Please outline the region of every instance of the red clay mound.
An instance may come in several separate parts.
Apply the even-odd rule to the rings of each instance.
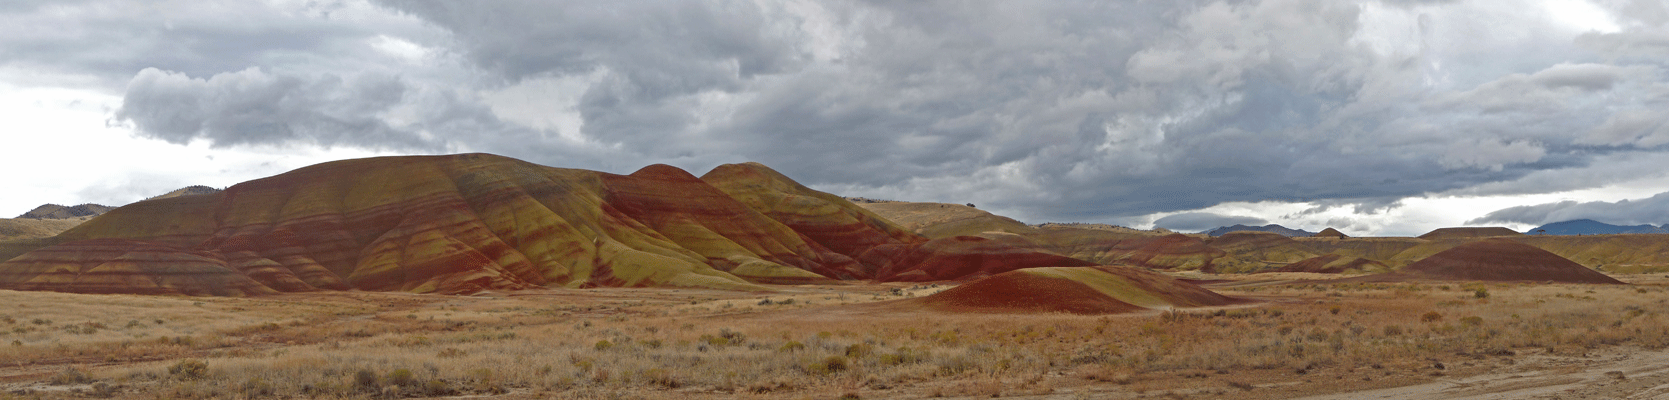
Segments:
[[[924,298],[905,301],[933,310],[952,312],[1013,313],[1062,312],[1081,314],[1102,314],[1123,313],[1180,307],[1219,306],[1242,302],[1166,276],[1127,267],[1099,266],[1089,267],[1032,268],[1007,272],[959,286]]]
[[[1349,258],[1336,254],[1326,254],[1290,264],[1272,271],[1277,272],[1298,272],[1321,273],[1340,273],[1353,270],[1357,271],[1380,270],[1388,269],[1386,265],[1380,262],[1359,257]]]
[[[1455,227],[1451,228],[1440,228],[1418,237],[1418,238],[1430,240],[1479,238],[1488,237],[1513,236],[1522,236],[1523,234],[1508,228],[1502,227]]]
[[[1400,273],[1421,278],[1492,281],[1546,281],[1572,283],[1622,284],[1624,283],[1552,253],[1533,246],[1506,239],[1487,239],[1462,245],[1438,253],[1405,267]]]

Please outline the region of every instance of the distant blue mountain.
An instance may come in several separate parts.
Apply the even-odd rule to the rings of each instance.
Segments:
[[[1534,235],[1579,235],[1602,234],[1669,234],[1669,225],[1658,227],[1650,225],[1621,226],[1608,224],[1588,219],[1581,219],[1552,223],[1531,229],[1524,233]]]
[[[1289,237],[1310,237],[1315,233],[1302,230],[1297,230],[1284,227],[1277,224],[1272,224],[1259,227],[1237,224],[1231,226],[1221,227],[1204,232],[1210,236],[1215,237],[1231,232],[1240,231],[1256,231],[1277,233]]]

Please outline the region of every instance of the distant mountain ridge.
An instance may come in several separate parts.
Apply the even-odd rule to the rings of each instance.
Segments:
[[[73,206],[65,206],[51,203],[42,205],[13,219],[0,218],[0,241],[47,238],[60,234],[88,220],[117,208],[98,204],[84,204]],[[218,193],[222,190],[200,185],[193,185],[146,199],[151,200]]]
[[[1315,233],[1302,230],[1291,229],[1277,224],[1271,224],[1259,227],[1237,224],[1230,226],[1218,228],[1204,232],[1210,236],[1217,237],[1227,233],[1239,231],[1256,231],[1277,233],[1289,237],[1310,237]]]
[[[1603,234],[1669,234],[1669,224],[1662,226],[1643,225],[1625,226],[1614,225],[1587,219],[1575,220],[1551,223],[1527,230],[1525,234],[1538,235],[1580,235]]]
[[[118,207],[90,203],[70,206],[48,203],[38,207],[15,218],[20,219],[69,219],[98,216]],[[200,185],[193,185],[171,191],[167,193],[145,199],[151,200],[218,193],[222,190]]]
[[[36,208],[17,217],[19,219],[67,219],[100,215],[116,207],[88,203],[74,206],[66,206],[55,204],[45,204]]]

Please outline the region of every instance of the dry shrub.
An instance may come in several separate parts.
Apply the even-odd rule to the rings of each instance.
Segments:
[[[56,385],[87,384],[95,381],[90,376],[80,369],[73,367],[68,367],[51,376],[49,383]]]
[[[402,368],[390,372],[387,377],[387,381],[389,384],[403,387],[408,387],[415,386],[417,382],[412,371]]]
[[[683,386],[681,381],[668,370],[660,368],[645,370],[641,374],[645,382],[669,389],[676,389]]]
[[[779,346],[778,351],[783,352],[792,352],[803,351],[807,348],[803,343],[796,341],[790,341],[785,343],[780,348]]]
[[[178,362],[168,368],[169,375],[180,380],[197,380],[202,379],[208,376],[208,366],[206,362],[198,359],[186,359]]]
[[[846,356],[836,356],[829,356],[820,360],[807,363],[802,367],[805,372],[810,375],[825,375],[838,373],[851,368],[850,361]]]

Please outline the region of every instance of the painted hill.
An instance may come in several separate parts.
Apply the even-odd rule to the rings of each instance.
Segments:
[[[1314,234],[1307,231],[1287,228],[1277,224],[1272,224],[1259,227],[1237,224],[1230,226],[1217,228],[1202,233],[1215,237],[1224,235],[1231,232],[1249,231],[1268,232],[1275,233],[1290,237],[1308,237]]]
[[[1346,238],[1350,237],[1331,227],[1328,227],[1312,236],[1312,237],[1333,238]]]
[[[1419,236],[1417,238],[1431,240],[1456,239],[1466,239],[1509,236],[1519,236],[1523,234],[1504,227],[1451,227],[1449,228],[1440,228]]]
[[[1585,235],[1608,234],[1669,234],[1669,225],[1662,227],[1647,225],[1623,226],[1607,224],[1589,219],[1575,220],[1551,223],[1531,229],[1523,233],[1533,235]]]
[[[762,165],[750,163],[721,166],[699,178],[675,167],[655,164],[628,175],[547,167],[493,155],[465,154],[448,156],[388,157],[330,162],[232,186],[223,192],[149,200],[121,207],[52,238],[0,247],[18,258],[0,264],[0,288],[76,291],[96,287],[99,292],[123,292],[122,282],[159,280],[166,262],[190,255],[195,269],[180,272],[212,281],[230,269],[276,292],[346,288],[366,290],[452,293],[557,286],[673,286],[765,291],[752,282],[803,279],[965,279],[1029,267],[1089,264],[1016,241],[953,237],[930,241],[837,196],[811,190]],[[122,274],[93,273],[98,266],[117,261],[135,263]],[[182,284],[157,284],[190,294],[203,292]],[[136,257],[129,254],[171,254],[167,257]],[[150,293],[147,285],[126,292]]]
[[[1492,238],[1464,244],[1438,253],[1403,268],[1400,273],[1422,278],[1494,281],[1548,281],[1570,283],[1591,283],[1622,284],[1622,282],[1540,248],[1508,239]]]
[[[1007,313],[1062,312],[1081,314],[1103,314],[1135,312],[1158,309],[1227,305],[1245,301],[1224,296],[1166,276],[1133,268],[1116,266],[1095,267],[1029,268],[1007,272],[969,283],[923,298],[902,301],[904,305],[952,312]]]

